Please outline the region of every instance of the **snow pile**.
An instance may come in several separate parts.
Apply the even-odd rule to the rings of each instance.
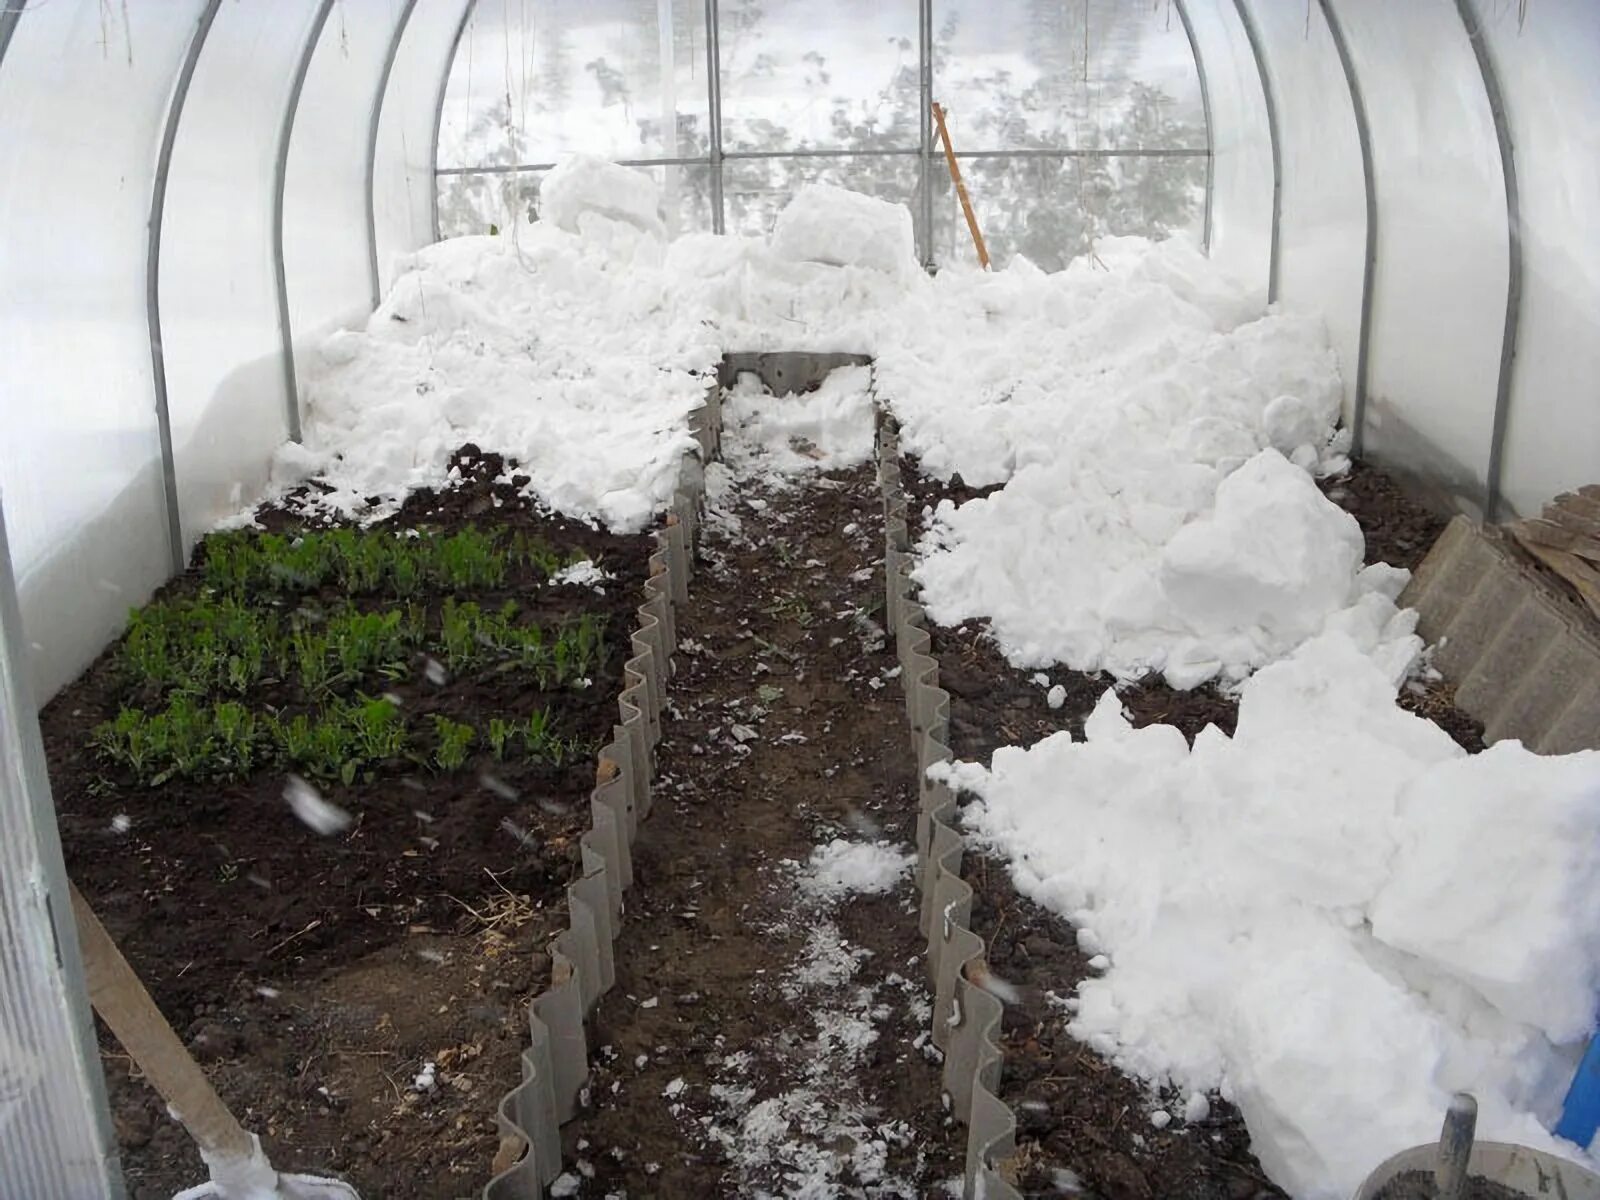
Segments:
[[[874,448],[875,408],[869,389],[871,380],[869,367],[851,366],[834,369],[814,392],[777,396],[768,393],[754,374],[744,374],[725,397],[722,409],[725,434],[729,442],[724,454],[731,466],[764,475],[769,483],[777,483],[780,477],[809,471],[843,469],[865,462]]]
[[[919,273],[911,214],[907,206],[873,197],[828,184],[812,183],[802,187],[776,218],[771,239],[772,252],[780,259],[838,266],[861,266],[906,279]]]
[[[1469,758],[1436,726],[1394,706],[1392,681],[1345,633],[1321,635],[1243,684],[1236,736],[1206,729],[1191,748],[1170,725],[1133,730],[1109,691],[1088,721],[1083,743],[1061,732],[1030,748],[996,751],[991,769],[957,763],[947,774],[983,799],[968,812],[979,836],[1010,857],[1019,890],[1077,924],[1083,945],[1106,955],[1104,974],[1080,985],[1071,1030],[1134,1074],[1196,1092],[1217,1088],[1244,1111],[1255,1150],[1272,1177],[1298,1197],[1345,1197],[1383,1156],[1434,1137],[1451,1092],[1466,1088],[1480,1099],[1479,1135],[1551,1147],[1537,1114],[1558,1097],[1572,1068],[1556,1047],[1587,1035],[1600,978],[1600,753],[1544,759],[1509,741]]]
[[[661,235],[665,230],[659,214],[659,188],[649,175],[594,156],[581,154],[568,157],[551,170],[541,183],[539,195],[541,218],[570,233],[582,232],[584,215],[592,213],[633,226],[645,232]]]
[[[832,898],[852,893],[879,894],[889,891],[900,881],[915,862],[916,854],[902,851],[885,842],[859,843],[841,839],[835,839],[813,851],[807,866],[807,873],[801,878],[801,888],[814,895]]]
[[[349,515],[382,517],[417,487],[446,485],[449,454],[468,441],[515,459],[533,494],[564,514],[602,520],[619,531],[639,530],[671,497],[681,456],[692,447],[686,416],[703,401],[705,372],[722,352],[693,312],[672,310],[661,287],[662,243],[630,227],[591,213],[581,239],[540,223],[514,242],[503,238],[458,238],[422,250],[363,331],[335,333],[322,347],[321,369],[308,387],[305,445],[282,447],[273,470],[280,491],[316,474],[334,489],[317,503]]]
[[[1180,688],[1218,677],[1234,682],[1328,627],[1350,631],[1397,680],[1421,648],[1392,602],[1407,578],[1401,571],[1362,570],[1363,544],[1358,525],[1317,491],[1312,477],[1344,468],[1346,437],[1335,430],[1342,388],[1319,323],[1279,313],[1239,325],[1249,305],[1182,242],[1136,248],[1123,241],[1109,248],[1111,272],[1075,266],[1048,278],[1023,265],[966,288],[941,323],[942,342],[908,341],[879,354],[876,384],[902,421],[903,440],[933,475],[960,474],[968,484],[1005,483],[1001,491],[962,505],[941,504],[920,546],[916,577],[931,619],[946,625],[987,617],[1007,659],[1020,668],[1058,664],[1130,678],[1155,670]],[[979,348],[969,326],[987,334],[988,346]]]

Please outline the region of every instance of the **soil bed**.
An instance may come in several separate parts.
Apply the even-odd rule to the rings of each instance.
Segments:
[[[962,1138],[941,1107],[938,1070],[923,1054],[930,1014],[914,887],[907,870],[885,892],[818,895],[807,888],[807,860],[835,838],[910,855],[916,804],[914,768],[892,650],[881,626],[881,503],[871,467],[804,478],[780,493],[746,481],[708,519],[701,552],[708,560],[677,619],[680,645],[652,812],[633,851],[636,876],[616,954],[617,985],[598,1006],[592,1028],[588,1106],[563,1132],[568,1185],[579,1196],[933,1196],[959,1171]]]
[[[1019,1186],[1025,1195],[1052,1196],[1073,1180],[1079,1195],[1107,1200],[1252,1200],[1285,1194],[1268,1180],[1251,1152],[1243,1119],[1234,1107],[1212,1095],[1207,1116],[1192,1123],[1180,1120],[1184,1097],[1157,1097],[1067,1033],[1064,1015],[1050,997],[1068,998],[1091,972],[1071,924],[1017,894],[1005,862],[969,853],[964,875],[975,891],[972,928],[986,940],[994,973],[1017,987],[1021,999],[1004,1010],[1001,1096],[1018,1116]],[[1039,673],[1013,668],[1000,654],[983,620],[951,628],[929,626],[942,686],[951,693],[950,743],[956,758],[984,762],[1002,745],[1027,746],[1061,728],[1081,738],[1084,720],[1113,679],[1057,667]],[[1368,558],[1414,569],[1445,523],[1374,468],[1357,463],[1348,475],[1323,485],[1328,497],[1355,516],[1367,539]],[[1233,733],[1238,703],[1211,686],[1181,692],[1152,677],[1116,688],[1133,725],[1174,724],[1191,741],[1208,723]],[[1450,685],[1410,683],[1399,694],[1400,705],[1438,723],[1470,753],[1482,749],[1481,726],[1453,706]],[[963,503],[994,490],[942,484],[922,475],[911,460],[903,462],[911,537],[917,539],[941,499]],[[1149,1118],[1164,1103],[1175,1119],[1159,1130]],[[1045,699],[1050,686],[1064,688],[1065,702],[1052,710]]]
[[[427,731],[436,716],[475,727],[475,742],[459,767],[447,770],[425,756],[387,759],[346,784],[335,778],[316,787],[351,818],[348,828],[320,837],[285,804],[285,769],[267,764],[231,782],[179,777],[144,787],[89,746],[94,730],[131,698],[114,646],[41,714],[68,870],[245,1126],[260,1134],[278,1168],[343,1174],[368,1196],[445,1198],[468,1194],[486,1182],[497,1142],[492,1113],[500,1094],[519,1077],[518,1056],[526,1038],[524,1006],[549,969],[541,949],[560,924],[593,778],[593,752],[613,722],[622,661],[647,566],[648,538],[614,536],[537,511],[500,458],[463,447],[451,488],[417,493],[379,529],[420,531],[424,542],[468,530],[537,538],[566,560],[587,557],[614,575],[602,588],[556,584],[529,562],[512,562],[500,583],[461,590],[428,582],[408,599],[435,638],[445,601],[478,603],[486,612],[515,599],[522,619],[549,629],[586,614],[606,619],[599,661],[586,686],[556,686],[500,661],[446,675],[422,651],[380,684],[410,724]],[[101,1044],[131,1195],[165,1197],[206,1177],[188,1139],[107,1034]],[[524,716],[545,708],[573,750],[561,759],[491,755],[484,742],[488,718]],[[265,678],[238,699],[267,713],[296,703],[291,682]],[[203,596],[206,548],[189,571],[163,589],[157,600],[180,601]],[[262,525],[277,532],[330,524],[292,506],[258,514]],[[383,605],[323,586],[295,600],[303,609],[347,603],[370,613]],[[416,1080],[434,1062],[433,1087]]]

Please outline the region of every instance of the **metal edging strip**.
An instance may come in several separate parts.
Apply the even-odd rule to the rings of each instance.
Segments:
[[[443,111],[448,85],[459,50],[460,43],[477,4],[477,0],[466,0],[460,19],[454,32],[438,85],[432,125],[429,161],[433,174],[433,181],[429,199],[432,236],[435,242],[442,240],[438,198],[438,178],[442,173],[438,166],[439,149]]]
[[[705,0],[708,104],[710,197],[713,234],[723,234],[726,230],[724,193],[720,64],[720,45],[718,0]]]
[[[920,189],[917,226],[919,247],[924,268],[931,271],[935,266],[933,247],[933,143],[931,107],[933,100],[933,27],[932,0],[919,0],[919,82],[920,104],[919,139]]]
[[[1364,262],[1352,424],[1351,452],[1359,457],[1364,445],[1364,426],[1367,403],[1372,319],[1378,239],[1378,214],[1374,163],[1368,114],[1355,66],[1332,0],[1318,0],[1342,68],[1350,95],[1362,160],[1366,216]]]
[[[1202,238],[1202,249],[1208,256],[1211,249],[1213,213],[1215,153],[1213,118],[1208,79],[1204,62],[1188,11],[1186,0],[1173,0],[1190,47],[1198,78],[1206,138],[1206,172]]]
[[[376,236],[375,189],[376,159],[382,114],[393,67],[417,0],[406,0],[388,47],[375,94],[370,116],[365,166],[366,225],[372,306],[375,311],[382,302],[382,284],[379,267]]]
[[[1267,120],[1273,169],[1273,188],[1267,297],[1269,305],[1278,299],[1279,283],[1283,175],[1281,142],[1276,102],[1264,51],[1257,28],[1245,0],[1233,0],[1255,61],[1262,89]]]
[[[1456,6],[1478,63],[1490,109],[1497,140],[1505,191],[1508,238],[1508,286],[1501,352],[1487,472],[1484,521],[1491,522],[1497,518],[1502,501],[1501,486],[1504,445],[1512,401],[1513,374],[1519,334],[1524,272],[1519,188],[1512,135],[1497,71],[1481,23],[1468,0],[1456,0]]]
[[[146,270],[146,312],[154,389],[172,574],[182,574],[187,562],[180,513],[160,312],[160,260],[165,201],[171,160],[184,106],[198,61],[222,0],[209,0],[199,18],[181,66],[169,102],[156,163],[148,216]]]
[[[286,411],[286,427],[289,440],[297,443],[302,440],[297,373],[287,286],[285,258],[284,215],[287,166],[293,130],[305,81],[334,0],[321,0],[297,63],[281,119],[274,168],[274,187],[272,213],[273,259]]]

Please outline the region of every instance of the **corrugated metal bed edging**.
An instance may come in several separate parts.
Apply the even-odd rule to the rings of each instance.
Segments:
[[[581,875],[568,889],[569,926],[551,942],[552,982],[529,1006],[530,1044],[522,1055],[522,1083],[502,1097],[496,1114],[502,1140],[494,1176],[483,1190],[483,1200],[538,1200],[562,1171],[559,1128],[576,1114],[588,1074],[585,1018],[614,983],[613,943],[620,929],[623,893],[632,881],[631,849],[639,824],[650,810],[654,750],[660,738],[662,709],[676,647],[674,606],[687,602],[697,528],[704,492],[704,464],[716,457],[720,446],[720,386],[711,379],[705,403],[689,417],[697,448],[682,459],[676,492],[663,526],[654,532],[654,548],[618,702],[620,718],[610,742],[599,751],[591,802],[592,826],[580,839]]]
[[[921,897],[921,931],[927,939],[927,966],[935,997],[931,1033],[934,1044],[943,1054],[942,1077],[952,1113],[968,1130],[964,1179],[965,1200],[1022,1200],[1014,1184],[1015,1116],[997,1096],[1002,1056],[998,1041],[1002,1003],[982,985],[988,974],[985,941],[970,928],[973,892],[961,876],[963,839],[956,827],[957,804],[949,788],[926,777],[929,766],[952,759],[948,744],[949,694],[938,686],[938,663],[930,653],[931,639],[910,573],[913,563],[906,517],[907,503],[899,460],[898,427],[885,415],[879,425],[878,464],[885,514],[886,625],[894,637],[918,770],[917,868]]]

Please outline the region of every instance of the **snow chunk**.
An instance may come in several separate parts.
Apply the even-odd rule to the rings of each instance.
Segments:
[[[1160,558],[1160,587],[1191,629],[1201,635],[1226,634],[1242,627],[1259,626],[1276,645],[1293,646],[1317,631],[1330,614],[1346,604],[1364,555],[1364,539],[1356,520],[1323,497],[1306,474],[1273,449],[1261,451],[1218,485],[1213,510],[1178,531],[1167,544]]]
[[[914,864],[916,854],[901,851],[888,842],[858,843],[842,839],[836,839],[814,849],[807,866],[807,873],[802,880],[802,887],[816,895],[831,897],[852,893],[877,894],[889,891]]]
[[[801,188],[777,216],[770,245],[776,257],[798,262],[815,262],[829,265],[866,267],[899,278],[909,278],[919,272],[911,214],[906,206],[858,193],[829,184],[811,183]]]
[[[542,219],[572,233],[579,232],[581,219],[586,213],[594,213],[660,236],[664,231],[659,213],[660,191],[652,177],[643,171],[621,166],[593,155],[577,154],[563,159],[542,181],[539,194],[539,210]]]

